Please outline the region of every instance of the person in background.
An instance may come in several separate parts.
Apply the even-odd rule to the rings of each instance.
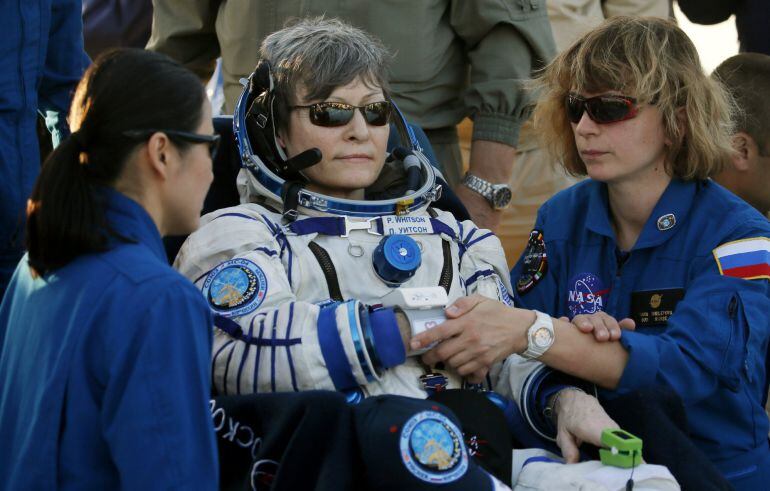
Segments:
[[[690,21],[699,24],[710,25],[727,21],[731,16],[735,15],[735,23],[741,52],[752,52],[770,55],[770,37],[767,33],[768,26],[770,26],[770,11],[765,0],[677,0],[680,8]]]
[[[770,209],[770,101],[767,96],[770,91],[770,56],[757,53],[743,53],[724,60],[711,75],[720,81],[732,94],[740,110],[737,117],[733,145],[735,151],[728,165],[719,173],[712,178],[746,201],[766,217]]]
[[[695,47],[683,31],[670,21],[651,18],[614,17],[588,33],[554,60],[543,73],[544,93],[535,110],[535,123],[553,156],[573,173],[590,177],[555,196],[541,207],[529,246],[511,272],[518,306],[548,314],[537,314],[477,298],[462,299],[446,310],[453,319],[413,339],[412,350],[442,341],[422,358],[428,365],[442,361],[462,373],[482,374],[491,363],[517,352],[542,363],[541,370],[513,393],[526,409],[532,427],[545,436],[549,430],[540,414],[580,386],[563,378],[568,375],[599,385],[601,402],[651,388],[678,395],[684,405],[692,439],[737,490],[762,489],[770,479],[770,449],[765,401],[767,396],[767,356],[770,337],[770,224],[758,211],[707,178],[718,173],[731,158],[732,105],[725,89],[704,74]],[[594,333],[593,337],[554,316],[564,317]],[[619,331],[616,321],[635,324],[635,331]],[[605,342],[599,342],[595,330],[603,330]]]
[[[197,227],[205,195],[212,180],[212,152],[216,147],[208,102],[198,77],[161,54],[135,49],[107,53],[95,61],[77,87],[69,117],[73,133],[61,143],[44,164],[27,206],[27,254],[19,263],[0,308],[0,452],[0,489],[216,489],[218,472],[209,404],[210,386],[211,314],[196,288],[167,264],[161,236],[191,232]]]
[[[24,214],[26,203],[40,169],[40,148],[38,144],[38,112],[42,116],[56,146],[68,132],[65,116],[70,104],[72,91],[90,62],[83,49],[81,10],[81,0],[29,0],[4,6],[0,29],[0,56],[5,68],[0,75],[0,86],[4,88],[0,100],[0,193],[2,197],[0,208],[0,299],[16,266],[24,252]]]
[[[214,69],[214,61],[221,53],[227,113],[231,113],[242,88],[238,80],[251,74],[261,41],[291,18],[324,15],[338,17],[379,37],[395,56],[389,79],[395,101],[411,123],[424,128],[438,159],[438,165],[477,225],[495,231],[511,196],[508,183],[514,167],[520,126],[527,117],[532,98],[525,89],[525,82],[556,54],[544,0],[496,0],[415,2],[410,0],[341,2],[323,0],[318,2],[233,0],[222,2],[218,0],[157,0],[154,4],[153,32],[147,48],[167,54],[208,80]],[[455,126],[468,115],[474,120],[468,177],[463,180],[463,164]]]
[[[95,58],[100,54],[108,49],[122,47],[144,48],[150,36],[152,21],[153,6],[151,0],[82,0],[83,37],[86,51],[91,58]]]

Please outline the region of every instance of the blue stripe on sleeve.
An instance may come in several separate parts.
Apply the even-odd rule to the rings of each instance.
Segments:
[[[212,221],[225,217],[231,217],[242,218],[254,221],[258,221],[259,222],[260,220],[254,217],[240,213],[224,213],[212,219]]]
[[[275,354],[276,346],[274,342],[271,347],[271,391],[276,393],[275,378]],[[276,332],[278,311],[274,309],[273,314],[273,319],[271,336],[271,340],[275,342],[275,336]]]
[[[287,357],[291,378],[293,390],[296,392],[298,391],[296,380],[296,376],[291,353],[291,346],[287,345],[286,347],[287,353]],[[289,309],[289,317],[287,325],[286,340],[288,341],[290,337],[291,329],[293,323],[294,303],[291,301]]]
[[[319,316],[317,329],[320,348],[328,371],[334,385],[337,390],[342,390],[358,386],[355,380],[339,335],[336,319],[336,305],[321,309]]]
[[[261,252],[271,257],[276,256],[279,254],[275,251],[271,249],[264,247],[257,247],[253,250],[256,252]]]
[[[464,282],[467,289],[482,277],[487,277],[495,274],[493,270],[488,269],[486,270],[482,270],[476,272]]]
[[[253,378],[253,393],[258,393],[258,382],[259,367],[261,355],[261,347],[258,344],[256,353]],[[261,338],[263,337],[265,316],[261,316],[260,321],[260,327],[258,337]],[[252,321],[257,318],[255,317]]]
[[[488,233],[483,235],[471,241],[466,243],[466,248],[470,248],[473,245],[489,237],[495,235],[491,232]]]
[[[466,243],[466,246],[473,236],[478,230],[478,229],[474,227],[469,232],[466,237],[462,238],[462,242]]]
[[[453,239],[455,239],[457,236],[452,228],[443,222],[439,220],[434,218],[430,218],[429,220],[432,226],[434,233],[444,234]]]
[[[236,378],[236,394],[241,395],[240,386],[241,378],[246,359],[248,358],[248,354],[250,350],[251,346],[249,342],[253,335],[253,322],[254,318],[252,318],[249,329],[248,333],[245,340],[246,344],[244,351],[241,357],[241,360]],[[259,347],[255,348],[259,350]]]

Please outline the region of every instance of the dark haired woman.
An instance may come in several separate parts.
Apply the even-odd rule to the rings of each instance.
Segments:
[[[208,104],[201,84],[194,75],[162,55],[138,50],[108,52],[91,66],[77,88],[69,118],[74,133],[45,162],[28,205],[27,238],[28,254],[19,264],[0,309],[0,474],[6,489],[215,489],[217,481],[216,452],[208,405],[211,322],[208,307],[194,287],[166,264],[161,235],[193,232],[212,177],[211,153],[216,147]]]

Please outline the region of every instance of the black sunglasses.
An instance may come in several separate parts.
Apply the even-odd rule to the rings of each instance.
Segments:
[[[577,124],[581,119],[584,112],[587,112],[590,119],[599,124],[605,124],[623,121],[635,117],[638,111],[636,104],[636,99],[629,97],[617,95],[602,95],[589,98],[585,98],[576,94],[569,94],[566,99],[566,108],[568,119],[573,123]]]
[[[355,110],[359,109],[367,123],[374,126],[383,126],[389,123],[391,111],[391,105],[389,101],[379,101],[360,106],[356,106],[344,103],[336,102],[324,102],[307,105],[300,105],[292,106],[292,109],[301,109],[308,108],[311,123],[318,126],[327,127],[335,127],[344,126],[352,120]]]
[[[155,129],[147,129],[145,130],[129,130],[122,133],[126,137],[137,139],[143,139],[148,138],[155,133],[160,132],[164,133],[172,140],[179,140],[191,143],[207,143],[212,161],[215,160],[219,147],[220,139],[220,135],[208,135],[188,132],[175,130]]]

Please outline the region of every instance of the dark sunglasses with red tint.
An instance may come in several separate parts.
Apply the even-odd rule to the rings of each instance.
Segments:
[[[569,94],[566,99],[566,108],[568,119],[573,123],[577,124],[581,119],[584,112],[587,112],[590,119],[599,124],[605,124],[618,122],[630,119],[637,115],[638,109],[635,98],[618,95],[603,95],[587,98],[581,96],[577,94]]]
[[[220,140],[220,135],[208,135],[188,132],[175,130],[155,129],[149,129],[145,130],[130,130],[122,132],[124,136],[135,139],[147,139],[155,133],[160,132],[165,134],[172,140],[179,140],[191,143],[204,143],[208,144],[210,154],[212,161],[215,160],[218,151]]]
[[[360,106],[356,106],[344,103],[336,102],[323,102],[307,105],[300,105],[292,106],[292,109],[309,109],[309,114],[311,123],[318,126],[327,127],[336,127],[343,126],[352,120],[356,109],[360,110],[367,123],[374,126],[383,126],[389,123],[391,112],[391,105],[389,101],[379,101]]]

